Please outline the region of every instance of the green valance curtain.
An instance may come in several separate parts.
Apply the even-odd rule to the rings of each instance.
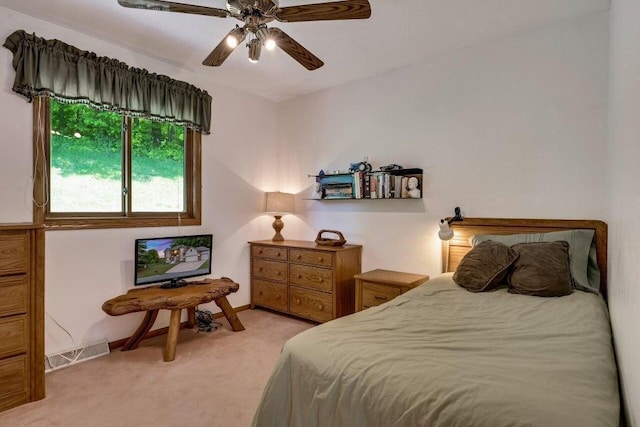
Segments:
[[[13,66],[16,72],[13,90],[31,99],[38,96],[50,96],[65,102],[87,103],[99,108],[117,111],[136,117],[144,117],[155,120],[169,121],[184,125],[207,134],[210,132],[212,98],[207,92],[185,82],[174,80],[166,76],[151,73],[144,69],[130,67],[126,64],[115,59],[97,56],[95,53],[81,50],[58,40],[48,40],[18,29],[6,39],[4,46],[13,52]]]

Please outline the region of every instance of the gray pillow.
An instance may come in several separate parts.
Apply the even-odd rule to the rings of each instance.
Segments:
[[[561,240],[554,242],[540,242],[515,244],[511,248],[519,253],[519,257],[514,263],[508,276],[509,292],[512,293],[544,297],[558,297],[570,294],[573,290],[573,284],[570,269],[569,252],[570,244]]]
[[[453,280],[460,286],[472,292],[481,292],[491,290],[496,288],[502,284],[508,273],[509,268],[518,257],[517,252],[504,244],[492,241],[487,241],[479,244],[470,250],[463,258],[457,268],[453,276]]]
[[[594,234],[594,230],[578,229],[544,233],[535,233],[504,235],[478,235],[472,236],[469,240],[472,246],[488,240],[496,241],[511,246],[520,243],[543,242],[565,241],[569,243],[569,255],[571,271],[575,288],[581,290],[594,293],[599,293],[600,279],[600,272],[597,264]]]

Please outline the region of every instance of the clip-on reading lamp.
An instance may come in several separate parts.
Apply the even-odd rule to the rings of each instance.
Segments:
[[[450,224],[455,221],[463,221],[463,217],[461,215],[461,211],[459,207],[456,207],[454,211],[454,216],[447,220],[442,218],[439,225],[441,230],[438,233],[439,238],[444,241],[447,241],[453,238],[454,234],[453,230],[450,228]]]
[[[453,230],[450,228],[450,224],[455,221],[463,221],[460,208],[456,207],[454,211],[454,216],[448,219],[442,219],[439,224],[440,228],[438,235],[441,240],[446,241],[449,245],[449,241],[453,238],[454,234]],[[449,268],[449,252],[448,247],[446,252],[445,269],[445,273]]]

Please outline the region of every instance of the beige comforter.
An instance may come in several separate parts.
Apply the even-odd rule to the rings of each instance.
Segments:
[[[509,294],[504,289],[493,292],[472,294],[454,284],[449,273],[387,303],[307,330],[287,342],[265,390],[253,422],[253,426],[346,427],[371,426],[546,426],[618,426],[619,410],[617,375],[612,349],[609,319],[605,304],[599,296],[579,291],[561,298],[544,298]]]

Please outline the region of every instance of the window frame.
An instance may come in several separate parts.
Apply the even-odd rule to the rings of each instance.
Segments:
[[[201,132],[185,128],[185,191],[184,212],[131,212],[132,201],[128,193],[123,199],[123,213],[52,213],[48,204],[50,187],[50,97],[36,97],[33,101],[33,175],[34,180],[33,195],[34,223],[43,225],[48,229],[88,229],[146,227],[187,226],[201,225]],[[131,131],[131,118],[123,115],[123,142],[126,148],[123,158],[123,171],[127,188],[131,189]]]

